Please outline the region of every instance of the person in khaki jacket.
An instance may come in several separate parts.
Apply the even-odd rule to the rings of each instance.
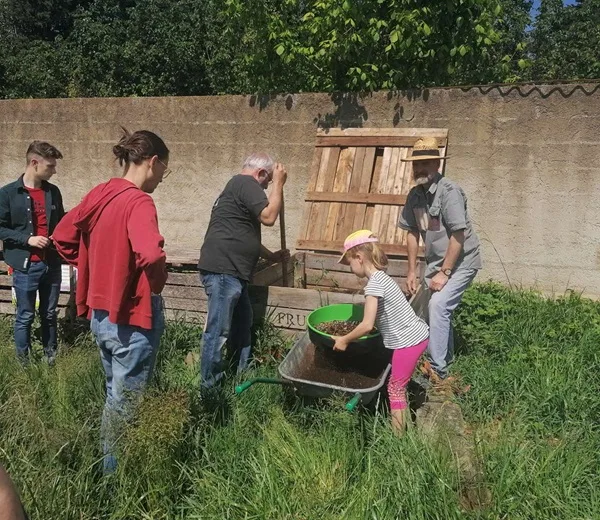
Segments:
[[[428,350],[428,360],[431,366],[427,380],[421,381],[426,387],[448,377],[448,366],[453,357],[454,346],[451,319],[465,292],[482,267],[479,239],[472,226],[468,212],[466,194],[456,183],[444,177],[439,172],[441,160],[448,157],[441,156],[436,138],[420,138],[415,144],[411,156],[403,160],[413,162],[413,178],[416,184],[409,193],[398,223],[399,227],[408,231],[407,239],[409,268],[407,280],[407,289],[412,295],[417,291],[416,269],[419,235],[425,245],[425,282],[431,292],[429,307],[429,318],[430,334]]]

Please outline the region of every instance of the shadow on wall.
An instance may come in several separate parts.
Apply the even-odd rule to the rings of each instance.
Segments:
[[[369,117],[368,112],[363,103],[364,98],[371,97],[373,93],[345,93],[339,92],[329,95],[335,110],[323,114],[319,113],[313,120],[316,126],[326,130],[332,128],[362,128]],[[411,89],[413,90],[391,91],[387,92],[387,100],[391,101],[396,98],[403,101],[412,102],[418,99],[428,101],[430,94],[429,89]],[[267,108],[271,102],[275,101],[281,96],[276,94],[267,95],[251,95],[248,102],[250,107],[257,107],[261,111]],[[394,107],[393,127],[397,126],[403,122],[408,123],[413,120],[415,116],[405,117],[405,108],[399,100]],[[295,99],[291,93],[285,97],[285,106],[288,111],[294,107]]]
[[[331,95],[331,99],[335,107],[335,111],[324,114],[319,113],[313,121],[318,127],[326,130],[332,128],[359,128],[364,126],[364,122],[368,120],[368,113],[362,101],[366,97],[372,97],[371,93],[362,95],[357,93],[335,93]],[[397,91],[391,91],[387,93],[387,101],[398,99],[394,107],[393,126],[396,127],[402,123],[410,123],[414,118],[414,114],[409,117],[405,117],[405,108],[400,100],[412,102],[418,99],[428,101],[429,97],[429,89],[413,89],[415,90]]]
[[[331,99],[335,107],[335,111],[324,114],[319,113],[313,120],[317,127],[322,129],[339,128],[359,128],[363,126],[364,122],[368,120],[368,113],[362,102],[361,95],[356,93],[335,93],[331,95]]]

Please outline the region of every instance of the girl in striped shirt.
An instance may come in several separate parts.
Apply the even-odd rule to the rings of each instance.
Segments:
[[[381,334],[385,347],[393,350],[391,375],[388,384],[393,429],[399,434],[403,432],[407,422],[408,411],[406,388],[419,359],[428,346],[429,326],[417,316],[398,285],[386,272],[388,260],[377,239],[370,230],[359,230],[348,236],[344,243],[344,253],[338,262],[350,266],[351,271],[360,278],[368,277],[368,282],[365,288],[365,303],[363,320],[354,330],[344,336],[335,337],[334,350],[345,351],[349,343],[370,332],[376,324]]]

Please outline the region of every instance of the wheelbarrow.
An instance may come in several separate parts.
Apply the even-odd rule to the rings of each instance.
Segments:
[[[349,400],[344,407],[350,412],[361,402],[366,405],[372,401],[384,384],[391,369],[390,359],[386,352],[375,356],[372,351],[366,356],[329,351],[315,347],[311,341],[307,330],[300,338],[288,353],[278,368],[279,378],[253,378],[235,387],[235,393],[239,395],[256,383],[277,384],[292,387],[297,396],[319,398],[327,397],[336,392],[348,395]]]

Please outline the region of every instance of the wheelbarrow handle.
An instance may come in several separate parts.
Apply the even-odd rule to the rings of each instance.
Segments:
[[[246,390],[251,386],[256,383],[277,384],[284,385],[288,385],[292,383],[283,379],[271,378],[255,378],[247,381],[235,387],[235,393],[240,394]]]
[[[363,395],[359,392],[357,392],[351,400],[346,404],[345,408],[349,411],[353,411],[360,401]]]

